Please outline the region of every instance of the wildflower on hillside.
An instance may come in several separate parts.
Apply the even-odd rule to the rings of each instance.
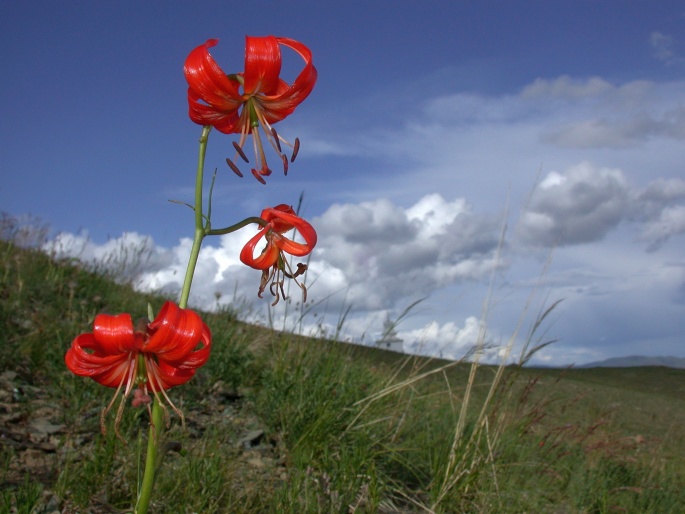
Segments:
[[[271,36],[261,37],[246,36],[245,69],[241,73],[226,75],[209,53],[209,49],[218,43],[218,39],[210,39],[193,50],[185,60],[184,71],[188,85],[189,114],[192,121],[201,125],[210,125],[224,133],[240,133],[239,143],[233,143],[237,153],[245,162],[249,162],[243,148],[248,134],[252,134],[256,160],[252,173],[260,182],[265,183],[264,177],[272,174],[267,164],[259,129],[263,130],[267,139],[281,159],[285,175],[288,170],[288,158],[282,153],[281,142],[294,148],[289,162],[294,162],[299,148],[299,139],[292,145],[278,135],[272,125],[290,115],[295,109],[310,93],[317,79],[317,72],[312,63],[312,54],[308,47],[292,39]],[[291,85],[279,77],[281,70],[281,45],[291,48],[301,56],[305,63],[304,67]],[[238,167],[230,158],[226,162],[237,175],[243,176]]]
[[[317,241],[317,235],[313,227],[303,219],[297,216],[292,208],[284,203],[272,208],[265,208],[259,216],[268,223],[252,238],[248,242],[241,251],[240,260],[245,264],[255,269],[262,270],[262,276],[258,293],[259,298],[270,283],[270,292],[276,298],[273,305],[279,301],[281,293],[285,299],[284,282],[284,277],[294,279],[296,284],[303,290],[303,301],[306,301],[306,289],[304,285],[297,281],[297,277],[303,274],[307,269],[307,264],[297,263],[297,269],[293,271],[284,254],[288,254],[298,257],[306,256],[312,251]],[[292,229],[296,229],[304,237],[305,243],[298,243],[282,235]],[[255,246],[264,237],[266,241],[266,245],[259,256],[255,258],[254,253]]]
[[[166,394],[166,390],[185,383],[193,377],[197,369],[207,362],[211,348],[211,333],[207,326],[194,311],[181,308],[171,302],[166,302],[153,322],[146,319],[140,320],[135,326],[129,313],[116,315],[100,314],[94,320],[92,333],[84,333],[75,338],[65,357],[66,366],[76,375],[89,377],[104,386],[118,388],[108,407],[102,410],[101,426],[104,433],[104,418],[114,403],[120,390],[124,390],[115,423],[117,428],[122,414],[125,399],[133,392],[133,405],[138,406],[151,403],[150,392],[163,405],[160,394],[183,420],[183,414],[175,407]]]

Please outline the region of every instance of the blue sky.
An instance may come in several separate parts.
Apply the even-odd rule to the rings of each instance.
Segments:
[[[14,215],[32,214],[51,224],[62,248],[92,259],[121,244],[147,242],[152,257],[136,279],[141,287],[175,287],[185,263],[193,222],[190,210],[166,200],[191,201],[199,128],[188,119],[183,62],[190,50],[212,36],[221,40],[211,53],[227,72],[242,70],[244,35],[283,35],[310,46],[320,77],[312,95],[279,128],[279,134],[302,141],[301,151],[287,178],[275,173],[265,187],[248,177],[237,179],[224,164],[233,138],[212,133],[206,167],[219,169],[213,208],[215,225],[225,225],[279,203],[294,203],[304,190],[304,212],[318,229],[320,241],[311,263],[309,330],[334,330],[339,311],[352,304],[344,337],[369,343],[378,337],[384,319],[397,317],[413,300],[427,298],[398,328],[408,350],[459,357],[485,325],[492,344],[505,343],[512,334],[532,292],[536,292],[524,327],[546,302],[563,299],[546,334],[560,341],[540,354],[537,362],[562,365],[632,354],[685,356],[685,56],[685,6],[674,1],[407,2],[216,2],[27,2],[6,5],[0,24],[2,63],[0,137],[0,208]],[[265,319],[265,305],[254,298],[258,277],[236,261],[246,234],[208,241],[193,292],[197,306],[212,307],[218,291],[227,302],[234,294],[249,299],[256,320]],[[494,272],[496,279],[486,318],[481,311]],[[286,79],[296,74],[297,58],[284,61]],[[503,246],[498,243],[503,221],[508,223]],[[284,316],[278,306],[271,319]]]

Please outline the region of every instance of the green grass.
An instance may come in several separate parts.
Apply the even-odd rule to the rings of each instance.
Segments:
[[[165,440],[168,450],[157,479],[151,511],[167,513],[318,513],[463,512],[520,513],[685,512],[685,436],[685,371],[659,368],[542,370],[482,366],[413,357],[321,339],[308,339],[241,323],[234,312],[202,314],[214,334],[213,356],[190,383],[170,391],[171,400],[185,413],[185,428],[174,415]],[[146,313],[148,302],[157,308],[165,298],[143,294],[72,262],[57,262],[45,254],[0,241],[0,424],[6,427],[0,440],[0,513],[37,511],[49,503],[62,512],[126,512],[135,497],[146,445],[147,413],[127,407],[120,429],[128,444],[121,444],[111,427],[104,437],[99,430],[99,413],[114,393],[88,380],[70,375],[63,363],[64,354],[75,335],[89,330],[97,312]],[[36,433],[33,426],[42,419],[59,428],[49,435]],[[264,435],[251,445],[240,441],[246,434],[259,429]]]

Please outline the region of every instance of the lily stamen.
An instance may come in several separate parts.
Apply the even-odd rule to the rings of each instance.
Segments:
[[[276,128],[271,127],[271,134],[275,142],[277,147],[277,151],[282,155],[282,151],[279,139],[280,139],[280,137],[277,133],[275,129]]]
[[[259,170],[255,168],[251,170],[256,179],[265,185],[266,183],[263,177],[271,175],[271,170],[268,168],[260,136],[258,130],[253,130],[252,134],[253,136],[253,142],[255,153],[257,157],[257,165],[260,166]]]
[[[230,158],[226,158],[227,165],[231,168],[232,171],[240,177],[243,177],[243,175],[239,168],[234,164]]]
[[[236,151],[244,161],[245,163],[249,163],[249,160],[239,144],[234,141],[233,145]]]
[[[294,146],[293,147],[293,151],[290,160],[291,163],[294,162],[297,155],[299,151],[300,145],[300,143],[299,138],[295,138]]]
[[[284,300],[288,298],[284,290],[285,278],[292,279],[295,283],[302,291],[302,302],[305,303],[307,298],[307,290],[305,285],[297,280],[297,277],[304,274],[308,268],[306,264],[301,263],[297,263],[297,271],[293,272],[292,268],[287,260],[281,259],[278,266],[273,267],[270,271],[264,270],[257,297],[262,298],[262,294],[268,283],[270,292],[275,299],[271,305],[274,306],[280,301],[281,295]]]

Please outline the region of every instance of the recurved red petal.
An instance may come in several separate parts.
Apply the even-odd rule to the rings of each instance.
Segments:
[[[255,247],[271,228],[267,225],[248,241],[241,251],[240,256],[241,262],[255,269],[264,270],[269,268],[277,262],[279,255],[279,249],[268,240],[265,250],[257,257],[254,257]]]
[[[279,249],[284,252],[297,257],[300,257],[308,255],[312,249],[309,245],[296,242],[281,235],[275,235],[273,239],[273,244]]]
[[[218,66],[210,54],[208,49],[218,44],[218,39],[209,39],[204,44],[197,47],[187,56],[184,66],[184,73],[189,86],[189,101],[191,105],[191,118],[194,122],[192,114],[194,110],[192,104],[201,99],[214,109],[224,114],[238,110],[244,101],[240,90],[240,81],[228,77],[224,71]]]
[[[294,228],[301,234],[305,241],[304,245],[282,237],[274,240],[275,244],[284,251],[296,256],[304,256],[311,252],[317,241],[317,234],[313,227],[306,221],[296,215],[292,209],[284,204],[272,208],[268,208],[263,210],[260,217],[266,221],[271,223],[276,227],[287,227]]]
[[[260,215],[261,218],[269,223],[274,231],[279,233],[283,233],[294,228],[294,225],[278,214],[281,213],[285,213],[296,217],[296,214],[292,207],[286,204],[280,204],[272,208],[265,208]]]
[[[207,361],[211,347],[211,335],[208,327],[195,312],[189,309],[182,309],[172,302],[165,302],[155,320],[149,324],[151,335],[143,350],[146,353],[154,353],[159,361],[163,361],[172,366],[178,366],[192,362],[194,366],[201,366]]]
[[[92,333],[84,333],[75,338],[65,356],[65,362],[69,370],[76,375],[88,377],[107,387],[118,387],[128,372],[130,361],[128,353],[121,353],[106,355],[86,351],[99,348],[99,344]]]
[[[211,351],[212,343],[211,339],[212,337],[209,327],[202,321],[200,339],[195,349],[185,357],[179,366],[179,369],[195,369],[204,365],[209,358]]]
[[[202,98],[190,89],[188,91],[189,116],[193,122],[202,125],[211,125],[221,132],[228,134],[240,131],[240,116],[237,108],[232,108],[226,112],[201,102]]]
[[[140,338],[135,338],[131,316],[127,313],[116,315],[100,314],[95,317],[93,328],[94,343],[92,348],[96,353],[104,355],[116,355],[134,350]]]
[[[278,40],[275,36],[257,37],[246,36],[244,83],[244,92],[248,95],[256,95],[260,94],[269,95],[275,95],[279,89],[279,77],[281,69],[281,53]]]
[[[150,379],[156,382],[153,386],[157,389],[160,387],[166,390],[172,387],[184,384],[190,380],[194,375],[197,368],[175,367],[164,362],[160,362],[157,364],[153,364],[157,367],[155,377]]]
[[[293,112],[300,103],[305,100],[312,90],[316,82],[318,74],[312,62],[312,55],[311,51],[308,47],[301,43],[292,39],[280,37],[276,38],[279,43],[292,49],[300,55],[305,62],[305,66],[291,85],[284,89],[281,85],[275,94],[262,96],[259,97],[259,102],[262,106],[265,113],[265,116],[270,123],[274,123],[283,119]]]

